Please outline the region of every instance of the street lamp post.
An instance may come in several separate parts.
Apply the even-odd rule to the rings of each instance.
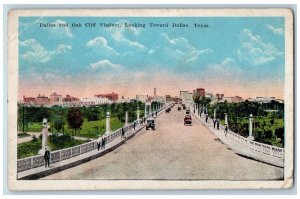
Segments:
[[[228,129],[229,128],[228,121],[228,116],[226,112],[225,114],[225,126],[226,124]]]
[[[110,127],[110,112],[107,112],[106,115],[106,130],[105,135],[109,134],[111,130]]]
[[[139,120],[139,106],[137,106],[137,120]]]
[[[252,134],[252,128],[253,116],[251,113],[249,116],[249,134],[248,139],[250,140],[254,140],[254,138]]]
[[[45,150],[46,146],[47,148],[48,131],[48,125],[47,120],[45,117],[43,120],[42,138],[42,147],[39,151],[39,154],[44,154]]]
[[[125,126],[129,125],[128,124],[128,111],[125,111]]]

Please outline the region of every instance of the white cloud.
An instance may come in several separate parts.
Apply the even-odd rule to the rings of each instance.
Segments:
[[[162,33],[162,36],[165,38],[169,45],[166,49],[167,53],[171,55],[175,58],[181,60],[185,62],[190,62],[194,61],[198,59],[200,55],[210,53],[214,52],[213,51],[213,50],[206,48],[207,49],[202,49],[200,50],[195,47],[191,45],[187,39],[183,37],[173,38],[175,39],[170,39],[168,35],[166,33]]]
[[[37,62],[46,63],[50,61],[54,56],[65,53],[73,48],[71,47],[73,46],[62,44],[61,44],[55,49],[51,51],[50,50],[46,50],[37,40],[33,39],[27,39],[29,40],[21,41],[19,43],[21,49],[22,47],[25,51],[24,53],[20,55],[22,59],[32,62]]]
[[[268,24],[265,26],[275,34],[279,35],[283,35],[284,33],[284,29],[282,28],[276,28],[273,26],[269,24]]]
[[[141,30],[137,28],[132,27],[124,28],[124,24],[126,23],[130,23],[128,22],[130,21],[122,20],[118,22],[117,23],[122,25],[122,28],[108,28],[108,30],[112,33],[112,37],[116,42],[126,44],[137,49],[141,50],[145,50],[146,48],[144,45],[136,41],[133,41],[127,38],[126,39],[125,33],[127,33],[131,35],[135,35],[135,36],[139,34]]]
[[[98,47],[103,48],[103,49],[116,55],[118,55],[120,54],[116,51],[110,46],[108,44],[107,40],[103,37],[97,37],[87,42],[86,46],[89,47]]]
[[[91,63],[90,66],[92,69],[103,68],[119,68],[122,66],[119,64],[114,64],[110,62],[111,61],[104,59],[106,60],[101,60],[95,63]]]
[[[263,65],[264,64],[272,61],[279,56],[283,55],[284,53],[280,51],[272,44],[264,42],[262,38],[258,35],[254,35],[251,30],[245,29],[244,29],[242,33],[241,42],[241,46],[237,49],[237,54],[240,60],[245,61],[255,66]]]
[[[45,29],[47,30],[54,35],[55,35],[55,37],[71,38],[75,37],[74,36],[69,27],[65,27],[61,26],[61,27],[58,25],[62,24],[66,24],[68,23],[62,20],[59,19],[54,22],[56,25],[55,27],[47,28]]]

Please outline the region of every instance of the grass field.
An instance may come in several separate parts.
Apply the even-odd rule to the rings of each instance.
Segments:
[[[91,138],[96,138],[100,135],[104,134],[106,129],[106,120],[104,119],[97,121],[88,121],[85,119],[80,131],[76,133],[76,136]],[[110,121],[111,126],[111,130],[114,131],[120,128],[124,125],[118,118],[111,118]],[[72,130],[67,127],[67,125],[65,125],[65,133],[70,134],[72,134]]]
[[[96,121],[87,121],[85,118],[82,126],[80,131],[77,131],[76,136],[82,137],[93,138],[97,138],[99,134],[100,135],[104,134],[106,129],[105,124],[106,126],[106,120],[104,119]],[[30,123],[28,126],[28,130],[25,132],[41,132],[42,130],[42,124],[40,123]],[[111,130],[114,131],[120,128],[125,124],[122,122],[117,118],[112,118],[110,119],[111,123]],[[67,134],[72,135],[72,129],[69,129],[67,124],[65,124],[64,127],[64,134]],[[54,132],[52,133],[56,133],[56,130],[51,128],[51,130]],[[51,126],[51,123],[48,124]]]
[[[85,143],[88,141],[77,140],[68,135],[65,135],[61,136],[50,136],[48,140],[48,145],[51,151],[57,150],[65,148],[71,147]],[[38,155],[38,153],[42,146],[42,140],[38,138],[36,138],[31,141],[18,144],[17,150],[18,150],[17,156],[19,160],[20,159],[32,156]]]

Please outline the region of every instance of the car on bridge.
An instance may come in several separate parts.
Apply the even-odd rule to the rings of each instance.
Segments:
[[[154,118],[149,118],[150,119],[147,119],[146,129],[147,131],[150,127],[152,130],[155,130],[155,122]]]
[[[178,107],[177,110],[180,111],[181,109],[181,107]]]
[[[186,114],[190,114],[190,110],[188,108],[186,111]]]
[[[171,111],[171,108],[167,108],[165,112],[168,113]]]
[[[192,119],[191,115],[185,115],[184,120],[184,125],[188,125],[187,124],[191,125],[192,123]]]

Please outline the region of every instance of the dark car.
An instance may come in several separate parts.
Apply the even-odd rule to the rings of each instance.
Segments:
[[[179,112],[181,109],[181,107],[178,107]]]
[[[184,125],[188,125],[187,124],[191,125],[192,123],[192,119],[191,115],[186,115],[184,118]]]
[[[169,113],[171,110],[171,108],[167,108],[166,111],[166,113]]]
[[[155,130],[155,120],[153,118],[149,118],[150,119],[147,119],[146,129],[147,131],[150,127],[152,130]]]
[[[190,109],[186,110],[186,114],[190,114],[190,110],[188,110]]]
[[[183,106],[183,110],[186,110],[186,108],[187,107]]]

